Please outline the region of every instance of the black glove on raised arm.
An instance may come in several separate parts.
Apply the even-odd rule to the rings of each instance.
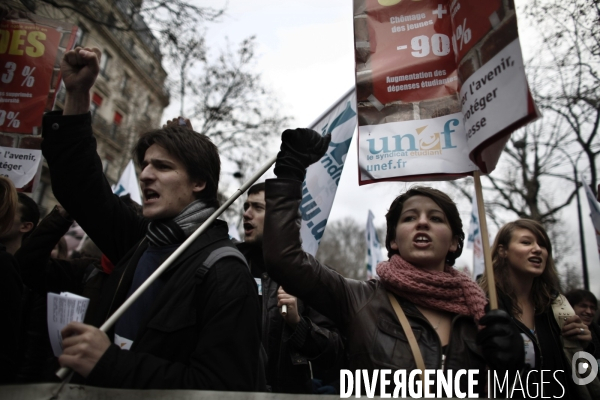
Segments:
[[[490,310],[480,319],[479,324],[485,326],[477,335],[477,343],[481,348],[484,357],[490,369],[503,373],[510,370],[515,372],[521,370],[524,366],[525,355],[523,339],[508,314],[502,310]]]
[[[280,151],[277,156],[274,172],[277,177],[303,181],[306,174],[306,168],[320,159],[327,151],[331,138],[330,134],[323,136],[311,129],[298,128],[285,130],[282,134],[282,141]]]

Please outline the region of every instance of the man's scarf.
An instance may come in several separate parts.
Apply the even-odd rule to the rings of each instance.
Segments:
[[[395,253],[389,261],[378,263],[377,270],[380,280],[386,289],[406,299],[418,306],[471,316],[477,321],[484,315],[484,309],[487,302],[486,296],[480,287],[465,274],[455,269],[449,265],[445,265],[444,271],[433,271],[417,268],[403,259]]]
[[[200,200],[196,200],[183,209],[177,216],[172,219],[159,220],[151,221],[148,226],[147,237],[151,246],[158,247],[181,243],[188,237],[204,222],[214,213],[215,207],[208,207]]]

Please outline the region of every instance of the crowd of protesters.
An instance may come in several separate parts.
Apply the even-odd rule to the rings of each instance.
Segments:
[[[98,329],[216,209],[220,166],[218,150],[208,138],[175,121],[141,135],[132,153],[139,168],[143,205],[141,210],[113,193],[103,173],[91,127],[90,90],[99,72],[99,50],[78,48],[65,54],[60,67],[66,91],[65,109],[44,115],[42,152],[48,163],[54,195],[60,204],[41,221],[37,205],[26,195],[17,192],[9,180],[0,176],[0,295],[4,325],[0,338],[0,384],[58,381],[54,373],[61,366],[74,370],[74,382],[107,388],[266,391],[282,393],[339,393],[340,370],[415,369],[455,370],[466,369],[512,376],[535,370],[560,371],[544,392],[576,400],[580,392],[568,373],[571,361],[562,349],[567,342],[600,358],[600,328],[594,320],[598,304],[593,294],[582,289],[561,295],[550,239],[540,223],[521,219],[502,226],[491,249],[499,309],[489,310],[490,277],[484,274],[479,283],[452,267],[463,249],[465,235],[456,205],[443,191],[418,185],[399,195],[388,208],[386,241],[389,260],[377,265],[378,280],[360,281],[345,278],[301,249],[299,208],[306,169],[324,155],[331,139],[308,129],[285,130],[275,167],[276,178],[251,186],[244,203],[244,242],[235,244],[229,239],[227,223],[216,219],[142,294],[107,333]],[[47,292],[72,292],[91,299],[84,323],[71,322],[62,330],[63,355],[54,358],[46,325]],[[63,237],[75,220],[85,230],[90,248],[77,258],[66,257]],[[560,319],[553,311],[568,300],[576,314]],[[475,390],[484,397],[488,390],[483,379]],[[544,381],[533,377],[526,385],[541,385]],[[466,375],[458,384],[466,392]]]

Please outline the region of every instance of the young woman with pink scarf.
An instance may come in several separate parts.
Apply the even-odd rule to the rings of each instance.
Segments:
[[[496,310],[485,314],[487,301],[483,292],[468,276],[451,267],[462,250],[464,238],[460,217],[454,202],[443,192],[428,187],[415,187],[395,199],[386,216],[387,226],[386,244],[389,260],[378,265],[377,270],[380,279],[364,282],[344,278],[302,250],[300,236],[300,215],[298,211],[302,198],[302,184],[307,166],[320,159],[328,148],[330,138],[306,129],[284,131],[275,169],[278,179],[266,180],[266,208],[263,250],[268,271],[288,292],[303,299],[318,311],[334,320],[347,339],[348,369],[353,370],[404,369],[409,372],[417,367],[420,352],[426,369],[475,369],[480,370],[478,392],[484,395],[487,367],[502,373],[510,369],[518,369],[523,363],[522,340],[505,312]],[[396,301],[409,322],[409,333],[402,327],[394,307]],[[413,334],[418,345],[410,347],[409,340]],[[464,378],[459,385],[464,390],[467,383]]]

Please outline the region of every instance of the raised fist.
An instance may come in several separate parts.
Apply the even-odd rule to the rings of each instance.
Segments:
[[[65,53],[61,62],[61,71],[62,77],[67,93],[88,93],[94,84],[99,72],[99,64],[101,56],[99,49],[95,48],[84,48],[79,47]]]
[[[303,181],[305,176],[306,170],[309,166],[317,161],[326,153],[331,139],[331,135],[322,136],[312,129],[301,129],[285,130],[282,135],[282,143],[277,158],[274,173],[280,178],[285,178]]]

